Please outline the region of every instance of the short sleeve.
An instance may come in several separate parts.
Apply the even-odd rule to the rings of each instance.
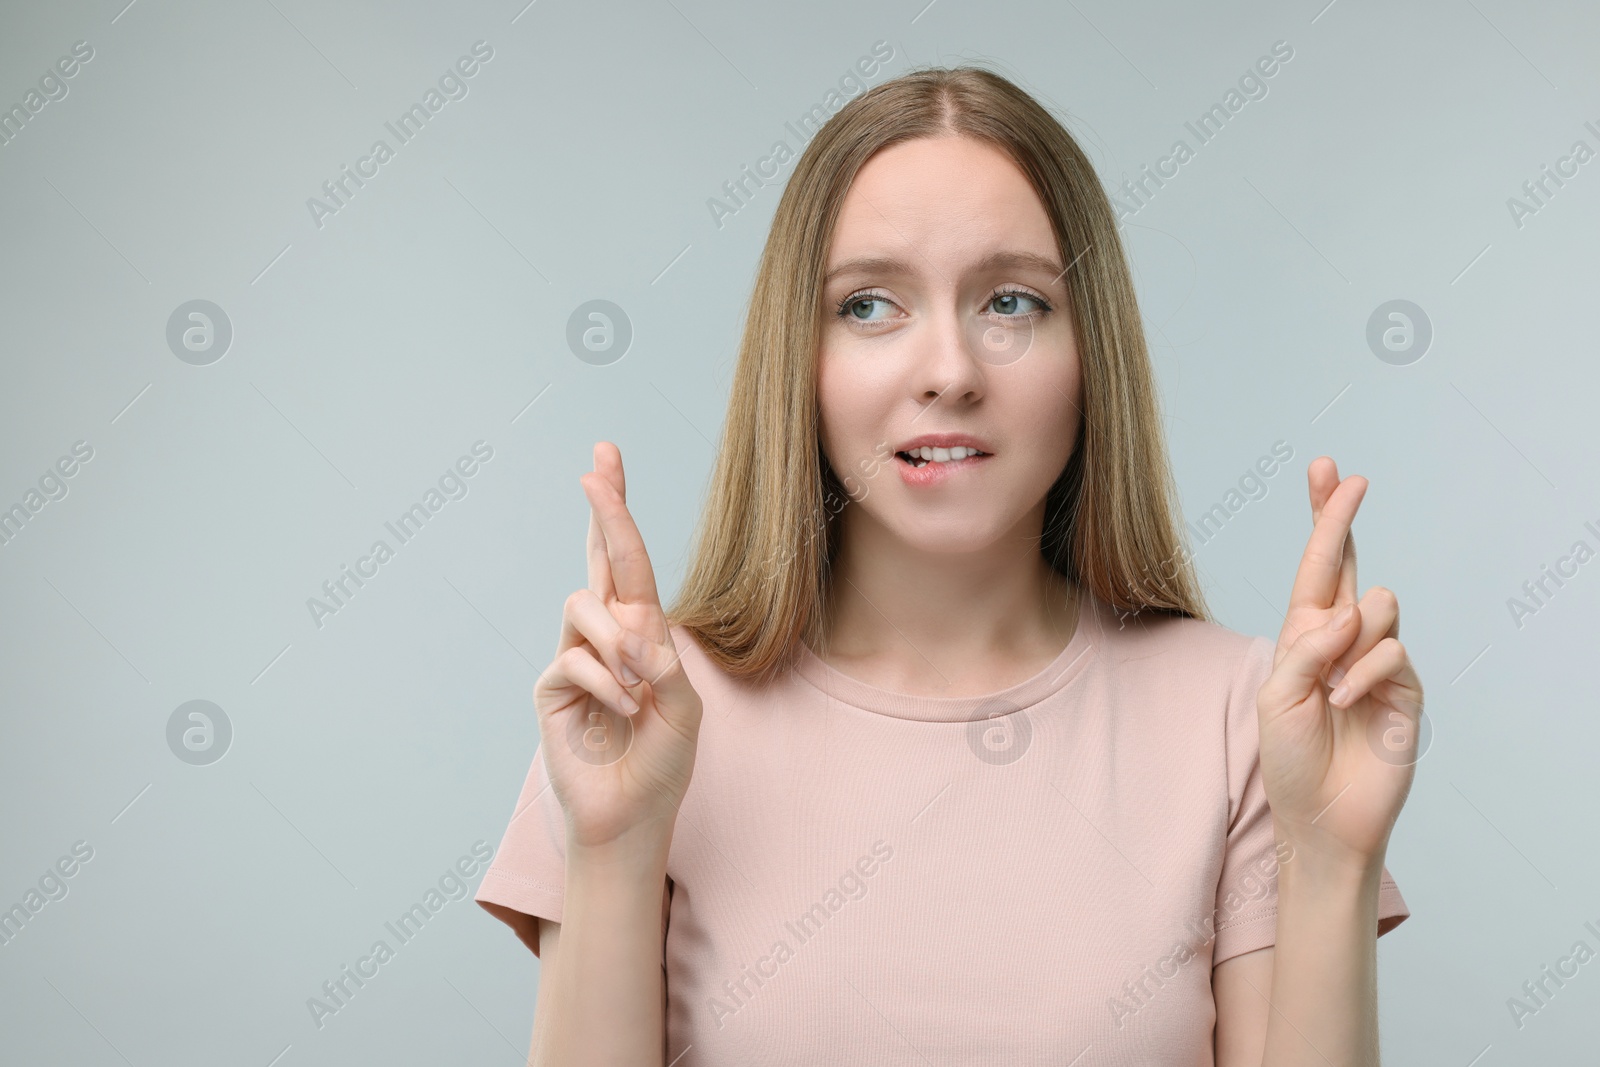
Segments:
[[[1271,638],[1253,636],[1234,677],[1228,699],[1225,744],[1230,818],[1215,904],[1213,966],[1235,956],[1275,944],[1279,853],[1261,771],[1257,693],[1271,671],[1275,645]],[[1385,866],[1379,881],[1376,937],[1384,935],[1411,915],[1398,887]]]
[[[565,854],[566,836],[564,815],[550,783],[542,750],[536,750],[499,848],[474,897],[485,910],[508,924],[534,953],[538,953],[537,917],[560,923],[565,882]]]
[[[489,913],[507,924],[537,957],[538,953],[538,917],[558,924],[562,921],[565,884],[566,834],[565,815],[551,785],[541,749],[535,751],[514,810],[498,850],[475,895],[475,900]],[[666,928],[670,905],[670,883],[663,894],[663,933]]]

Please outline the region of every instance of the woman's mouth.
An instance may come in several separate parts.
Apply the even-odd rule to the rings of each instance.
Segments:
[[[951,448],[933,448],[925,446],[917,449],[895,453],[898,458],[916,470],[931,465],[957,464],[969,458],[985,457],[991,454],[976,449],[959,446]]]
[[[897,452],[897,468],[905,485],[915,488],[927,488],[940,485],[950,479],[962,479],[990,461],[994,455],[973,448],[957,447],[936,449],[925,447]]]

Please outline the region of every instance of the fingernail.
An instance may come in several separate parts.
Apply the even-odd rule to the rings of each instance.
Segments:
[[[1334,628],[1341,628],[1348,624],[1353,619],[1355,612],[1355,608],[1354,604],[1348,604],[1336,614],[1332,621]]]
[[[621,695],[621,702],[625,710],[630,713],[635,713],[639,711],[639,706],[636,700],[628,693],[625,690]]]
[[[1346,702],[1350,692],[1350,687],[1346,684],[1340,684],[1330,695],[1329,699],[1331,703],[1341,706]]]
[[[637,674],[624,662],[621,666],[622,679],[625,685],[629,687],[638,685],[643,679]]]

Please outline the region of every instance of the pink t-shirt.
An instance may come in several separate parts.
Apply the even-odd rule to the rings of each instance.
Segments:
[[[1035,677],[985,697],[913,697],[880,689],[841,673],[804,648],[795,669],[765,688],[739,681],[712,663],[686,630],[672,630],[685,670],[705,704],[695,768],[672,838],[663,915],[668,1062],[678,1067],[866,1062],[914,1067],[935,1063],[1211,1065],[1214,964],[1275,943],[1277,852],[1260,772],[1256,693],[1270,671],[1274,644],[1207,622],[1148,614],[1125,617],[1085,593],[1081,624],[1059,657]],[[561,921],[566,824],[537,753],[508,829],[475,897],[536,946],[536,916]],[[1377,900],[1380,935],[1410,915],[1386,869]]]

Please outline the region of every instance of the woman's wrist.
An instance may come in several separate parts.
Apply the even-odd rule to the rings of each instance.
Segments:
[[[666,834],[642,832],[597,844],[578,844],[569,839],[566,858],[568,880],[575,874],[588,879],[621,880],[625,882],[656,882],[665,877],[671,837],[670,828]]]
[[[1288,858],[1279,862],[1277,876],[1280,896],[1286,888],[1299,892],[1376,894],[1384,867],[1384,851],[1368,856],[1331,855],[1305,845],[1288,842]]]

